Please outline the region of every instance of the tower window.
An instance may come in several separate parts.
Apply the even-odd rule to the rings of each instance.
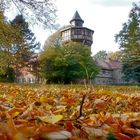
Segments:
[[[76,22],[75,25],[78,26],[82,26],[82,23],[80,22]]]
[[[75,35],[81,35],[81,29],[75,29],[74,32]]]

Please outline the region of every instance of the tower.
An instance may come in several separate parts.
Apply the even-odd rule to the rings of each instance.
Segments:
[[[94,32],[94,31],[88,28],[84,27],[83,26],[84,20],[82,20],[78,12],[76,11],[73,17],[70,21],[70,26],[66,28],[65,28],[62,30],[61,31],[62,42],[65,43],[69,42],[70,41],[79,42],[90,47],[92,45],[93,41],[92,37]]]

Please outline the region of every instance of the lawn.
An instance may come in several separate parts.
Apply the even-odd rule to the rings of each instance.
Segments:
[[[0,83],[0,140],[67,140],[133,140],[140,140],[140,87],[136,86],[100,86],[95,85],[91,87],[87,87],[80,85],[29,85],[7,84]]]

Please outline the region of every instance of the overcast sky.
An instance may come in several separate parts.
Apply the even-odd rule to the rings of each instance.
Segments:
[[[140,0],[56,0],[56,5],[58,10],[57,15],[57,23],[61,26],[68,25],[70,20],[71,20],[76,10],[78,11],[81,17],[84,21],[84,26],[89,28],[95,31],[94,35],[93,36],[93,44],[91,49],[93,54],[95,54],[99,51],[102,50],[111,51],[115,51],[119,49],[118,43],[117,45],[114,40],[115,40],[114,36],[122,29],[122,24],[127,21],[129,12],[132,7],[132,2],[137,2]],[[47,38],[51,33],[51,32],[36,29],[35,32],[38,34],[37,37],[41,42],[43,44]]]

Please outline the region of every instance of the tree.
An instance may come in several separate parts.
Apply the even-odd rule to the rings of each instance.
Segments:
[[[124,78],[129,81],[130,80],[134,80],[138,82],[140,82],[140,3],[136,4],[134,3],[129,15],[129,18],[127,22],[123,24],[123,27],[121,31],[116,36],[116,42],[118,42],[123,53],[122,59],[123,63],[123,66]]]
[[[28,64],[31,57],[34,53],[36,49],[40,46],[40,44],[36,42],[36,38],[35,38],[33,33],[32,32],[29,28],[28,24],[25,20],[22,15],[18,15],[12,22],[8,24],[12,29],[16,29],[17,32],[15,32],[15,38],[7,43],[3,43],[0,47],[1,52],[0,53],[0,74],[1,76],[6,78],[7,79],[11,76],[11,72],[15,73],[16,75],[19,73],[19,69],[23,67]],[[9,30],[6,31],[7,38],[11,36],[9,34]],[[3,31],[5,31],[4,28]],[[4,42],[3,40],[2,42]]]
[[[11,71],[11,68],[8,70],[9,67],[12,60],[13,60],[13,56],[10,55],[10,49],[11,43],[12,45],[15,41],[16,40],[21,40],[21,38],[20,33],[18,29],[12,26],[11,25],[9,22],[7,22],[4,16],[3,12],[0,12],[0,28],[1,26],[0,31],[0,78],[1,80],[1,76],[4,81],[7,76],[6,72],[7,73],[10,69]]]
[[[98,52],[93,56],[93,58],[95,61],[98,60],[98,59],[103,61],[107,59],[118,61],[121,61],[122,55],[122,51],[111,52],[107,52],[104,50],[102,50]]]
[[[19,39],[20,38],[20,34],[16,28],[12,27],[9,23],[10,22],[7,22],[5,17],[2,11],[0,11],[0,49],[1,51],[3,47],[8,46],[16,40],[14,39]]]
[[[111,59],[109,60],[120,61],[121,63],[122,57],[122,52],[121,51],[117,51],[115,52],[110,52],[107,54],[107,58]]]
[[[49,47],[58,47],[62,45],[61,38],[61,33],[59,29],[58,31],[57,31],[48,37],[46,41],[45,40],[44,49],[47,49]]]
[[[48,82],[52,82],[59,83],[59,82],[64,83],[69,83],[77,80],[78,79],[84,79],[89,80],[94,78],[97,73],[98,75],[99,70],[96,65],[95,65],[91,56],[90,55],[90,51],[88,47],[78,43],[70,42],[70,43],[62,45],[61,47],[50,47],[40,55],[41,71],[41,73],[43,76]]]
[[[40,23],[44,25],[46,26],[44,27],[50,28],[54,27],[53,24],[54,26],[56,15],[56,9],[53,0],[22,0],[1,0],[0,3],[0,11],[6,11],[6,10],[11,12],[13,9],[14,11],[16,10],[21,14],[25,17],[24,18],[28,19],[28,21],[29,23],[34,21],[34,23]]]
[[[11,24],[13,27],[17,27],[19,28],[22,39],[22,40],[18,41],[20,40],[15,41],[14,44],[11,45],[10,52],[11,54],[14,58],[14,65],[16,66],[16,70],[18,70],[18,66],[20,68],[24,66],[26,63],[27,65],[32,56],[35,52],[40,47],[40,43],[36,42],[36,39],[34,35],[30,29],[29,30],[29,26],[28,24],[25,20],[22,15],[17,15],[13,21],[12,20]]]
[[[139,84],[140,82],[140,64],[136,65],[130,65],[126,63],[124,63],[123,68],[123,72],[125,76],[124,79],[127,81],[133,80],[138,82]]]
[[[97,59],[104,60],[107,58],[107,52],[104,50],[100,50],[102,51],[97,52],[93,57],[94,60],[99,60]]]
[[[68,26],[64,26],[62,27],[58,30],[49,36],[45,42],[44,46],[44,50],[48,48],[49,47],[58,47],[62,45],[61,31],[62,30],[69,27],[71,25],[66,25]]]

